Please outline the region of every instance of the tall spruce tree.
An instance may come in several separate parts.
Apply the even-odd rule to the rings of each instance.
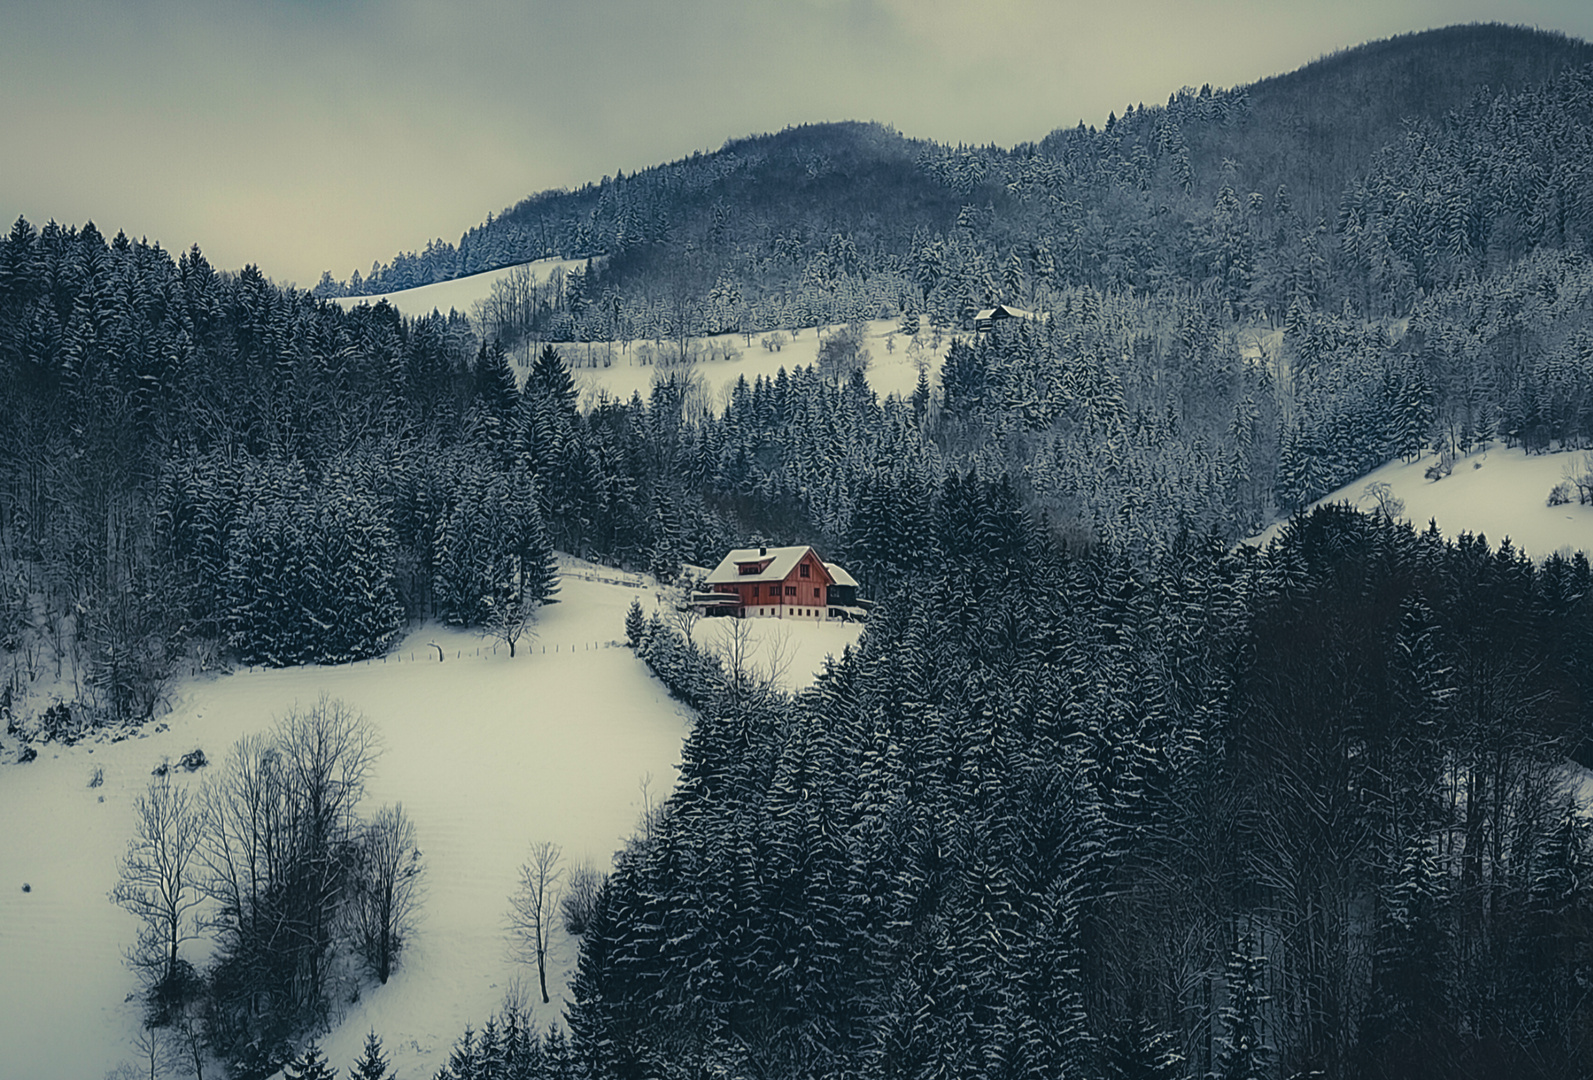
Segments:
[[[373,1030],[368,1033],[361,1055],[351,1067],[349,1073],[350,1080],[390,1080],[389,1063],[383,1049],[381,1040]]]

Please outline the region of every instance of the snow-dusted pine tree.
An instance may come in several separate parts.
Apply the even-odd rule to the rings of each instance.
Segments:
[[[362,1053],[350,1069],[349,1080],[389,1080],[390,1076],[388,1071],[389,1063],[384,1053],[380,1037],[372,1030],[368,1034]]]
[[[331,1066],[317,1044],[313,1041],[305,1047],[301,1053],[284,1067],[283,1074],[286,1080],[335,1080],[338,1070]]]

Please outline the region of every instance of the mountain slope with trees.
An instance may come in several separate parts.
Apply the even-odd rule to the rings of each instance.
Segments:
[[[1295,521],[1266,553],[1231,552],[1229,542],[1395,458],[1424,461],[1437,481],[1469,450],[1502,440],[1533,454],[1593,442],[1592,73],[1583,44],[1536,32],[1477,26],[1392,40],[1236,91],[1194,90],[1017,148],[939,146],[861,124],[804,127],[523,204],[465,238],[375,271],[375,287],[549,253],[593,258],[481,322],[329,300],[94,229],[18,221],[0,244],[0,714],[18,751],[156,717],[180,666],[333,664],[383,655],[406,623],[431,617],[514,641],[553,593],[553,548],[668,577],[746,543],[810,543],[847,564],[881,608],[863,639],[805,694],[786,698],[638,613],[629,636],[666,685],[701,711],[676,793],[621,858],[586,926],[570,1042],[524,1036],[547,1067],[607,1078],[665,1073],[1256,1076],[1575,1075],[1589,1042],[1587,832],[1562,781],[1591,754],[1587,559],[1531,560],[1331,508]],[[739,383],[711,401],[691,374],[691,339],[706,332],[823,326],[822,362]],[[580,404],[557,341],[668,338],[649,394]],[[868,387],[857,319],[898,319],[902,338],[954,334],[938,381],[882,400]],[[246,979],[222,993],[202,1035],[232,1056],[260,1032]],[[974,310],[1014,298],[1040,315],[961,335]],[[1346,106],[1364,90],[1395,95],[1414,80],[1410,118]],[[452,1074],[491,1075],[472,1033]],[[536,357],[521,385],[508,357],[529,342]],[[270,1036],[306,1036],[314,1008]]]
[[[1131,105],[1099,130],[1081,125],[1011,148],[937,145],[872,124],[822,124],[728,141],[721,149],[567,191],[544,191],[493,217],[452,244],[438,240],[344,284],[323,276],[319,294],[379,293],[538,258],[605,256],[603,281],[581,281],[568,324],[590,337],[642,336],[623,331],[653,318],[688,319],[696,332],[725,328],[738,299],[757,329],[818,319],[846,293],[839,318],[856,317],[850,306],[901,302],[900,274],[927,294],[940,276],[959,277],[965,265],[935,266],[932,249],[965,233],[984,265],[979,269],[1010,301],[1019,292],[1002,279],[1011,257],[1044,283],[1072,286],[1202,284],[1209,274],[1186,260],[1141,267],[1168,231],[1183,249],[1224,226],[1223,188],[1261,204],[1234,209],[1260,215],[1258,240],[1336,220],[1341,199],[1379,150],[1404,138],[1406,123],[1434,124],[1478,96],[1515,95],[1593,61],[1593,48],[1563,35],[1493,24],[1452,27],[1376,42],[1326,57],[1297,71],[1228,90],[1176,89],[1164,105]],[[807,312],[769,304],[775,295],[816,292]],[[1068,252],[1081,237],[1111,251]]]

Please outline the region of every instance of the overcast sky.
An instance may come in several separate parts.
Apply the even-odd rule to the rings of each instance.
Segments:
[[[1082,120],[1096,125],[1128,103],[1160,102],[1182,85],[1234,85],[1294,69],[1326,52],[1398,33],[1475,20],[1521,23],[1593,39],[1593,5],[1583,0],[1231,0],[1221,4],[1184,0],[651,0],[454,0],[106,0],[0,1],[0,214],[125,230],[178,251],[197,241],[218,268],[254,262],[277,281],[313,285],[324,268],[340,277],[440,236],[455,241],[466,228],[537,190],[577,184],[720,146],[726,139],[806,122],[847,119],[887,121],[911,137],[1009,145]]]

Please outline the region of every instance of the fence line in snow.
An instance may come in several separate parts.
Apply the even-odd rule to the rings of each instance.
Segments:
[[[536,643],[517,646],[515,659],[537,655],[572,656],[577,653],[598,651],[626,647],[623,642],[611,640],[573,643],[554,642],[550,650],[548,644]],[[360,665],[368,667],[375,663],[381,665],[387,664],[436,662],[429,653],[421,654],[412,649],[407,656],[401,651],[354,662],[350,665],[330,665],[335,667]],[[471,651],[472,659],[496,655],[505,650],[500,645],[475,647]],[[278,670],[260,665],[246,665],[239,670],[253,673],[257,671]],[[196,662],[190,665],[190,676],[200,675],[200,668]],[[465,649],[455,649],[455,660],[462,660]]]

